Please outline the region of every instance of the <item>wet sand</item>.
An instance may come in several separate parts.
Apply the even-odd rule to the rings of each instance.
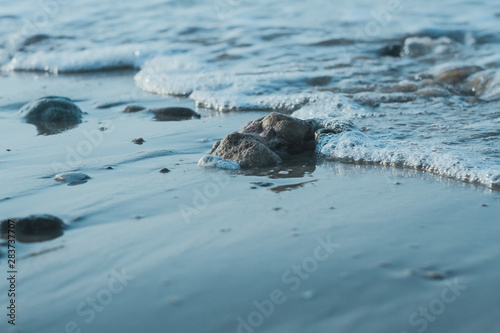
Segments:
[[[141,92],[134,85],[131,72],[54,76],[26,74],[4,74],[0,79],[4,88],[0,102],[0,129],[4,139],[0,145],[1,190],[0,203],[1,219],[36,214],[53,214],[68,224],[63,236],[41,243],[17,243],[18,271],[17,326],[11,327],[2,316],[1,332],[190,332],[489,332],[498,329],[500,260],[499,237],[500,192],[414,170],[317,160],[313,163],[301,160],[280,167],[251,172],[201,169],[196,162],[210,150],[213,143],[250,120],[264,116],[265,112],[223,113],[197,108],[202,118],[176,122],[156,122],[151,112],[122,113],[126,104],[105,108],[97,107],[124,102],[151,107],[196,107],[191,100],[166,98]],[[53,136],[37,136],[33,125],[23,123],[15,111],[26,102],[45,95],[62,95],[73,99],[85,113],[82,125]],[[91,177],[86,183],[70,186],[52,179],[57,173],[79,171]],[[6,304],[7,279],[0,279],[1,303]],[[0,263],[6,267],[6,247],[2,245]],[[141,146],[130,141],[137,138],[145,139]]]

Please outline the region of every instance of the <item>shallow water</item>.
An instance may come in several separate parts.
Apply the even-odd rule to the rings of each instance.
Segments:
[[[499,38],[500,4],[495,1],[445,1],[424,5],[414,1],[356,1],[350,2],[290,1],[285,4],[243,0],[185,1],[101,2],[97,1],[75,2],[53,0],[45,5],[13,4],[2,0],[3,15],[1,20],[0,57],[4,71],[44,71],[50,73],[79,72],[121,68],[138,68],[135,84],[146,91],[160,94],[187,96],[200,106],[217,110],[281,110],[305,118],[340,118],[352,121],[366,136],[364,140],[350,143],[349,138],[324,137],[317,151],[332,159],[396,165],[428,170],[458,179],[495,187],[500,185],[500,106]],[[465,66],[478,66],[465,75],[457,78],[438,79],[437,75],[445,70]],[[393,47],[389,53],[396,56],[381,55],[381,49]],[[338,147],[338,141],[349,142]]]
[[[242,332],[240,317],[257,332],[489,332],[498,329],[499,225],[500,192],[489,189],[498,185],[500,170],[498,42],[500,7],[496,2],[444,2],[421,5],[415,1],[401,1],[396,14],[389,1],[309,2],[289,1],[284,5],[255,0],[105,2],[47,1],[52,7],[44,10],[41,3],[0,1],[0,132],[4,134],[0,146],[0,219],[52,213],[66,223],[63,236],[40,243],[16,243],[19,265],[18,326],[7,325],[3,311],[0,332],[70,332],[73,324],[83,332]],[[318,156],[300,156],[279,167],[256,170],[213,170],[199,167],[198,160],[209,151],[213,143],[249,121],[266,115],[272,109],[303,118],[321,118],[327,128],[352,123],[351,131],[337,135],[323,133],[318,140]],[[36,127],[23,121],[17,111],[30,100],[54,94],[71,98],[84,111],[83,124],[54,135],[37,135]],[[131,103],[151,108],[176,107],[196,108],[202,119],[158,122],[149,110],[126,114],[122,108]],[[265,316],[255,304],[268,301],[275,290],[282,290],[287,301],[275,305],[272,315]],[[339,245],[325,261],[314,263],[315,248],[328,239]],[[119,293],[108,288],[122,270],[133,277]],[[7,279],[0,278],[0,307],[6,304]],[[466,288],[449,303],[450,282]],[[306,279],[292,272],[298,264],[310,271]],[[444,69],[466,66],[454,76],[440,74]],[[0,267],[6,262],[7,249],[0,240]],[[421,307],[432,308],[432,321],[419,314]],[[379,55],[387,45],[401,45],[384,50],[398,57]],[[98,299],[102,307],[91,307],[92,299]],[[142,146],[130,141],[143,138]]]

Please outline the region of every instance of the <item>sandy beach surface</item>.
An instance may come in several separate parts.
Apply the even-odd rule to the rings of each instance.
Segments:
[[[4,268],[0,280],[1,332],[183,332],[396,332],[497,332],[499,328],[500,291],[498,287],[500,260],[499,235],[500,192],[488,188],[412,169],[336,162],[316,158],[294,161],[278,167],[249,172],[199,168],[198,159],[209,152],[212,144],[250,120],[264,116],[266,112],[221,112],[198,108],[201,118],[174,122],[155,121],[151,112],[123,113],[123,107],[129,103],[151,107],[178,106],[196,108],[192,100],[161,97],[140,91],[133,83],[133,71],[58,76],[29,73],[2,73],[0,108],[0,162],[1,174],[0,203],[1,219],[49,213],[65,221],[64,235],[49,241],[31,243],[16,242],[17,270],[16,326],[7,323],[6,308],[9,285]],[[24,123],[15,111],[34,98],[55,94],[70,97],[86,113],[82,125],[56,135],[38,136],[35,126]],[[85,183],[72,186],[53,180],[56,173],[77,171],[92,177]],[[8,247],[3,239],[0,262],[6,269]],[[143,145],[131,143],[131,139],[144,138]],[[98,108],[115,102],[121,105]]]
[[[496,0],[420,2],[408,0],[302,1],[230,0],[0,1],[0,333],[500,333],[500,89],[500,3]],[[268,116],[235,134],[248,122]]]

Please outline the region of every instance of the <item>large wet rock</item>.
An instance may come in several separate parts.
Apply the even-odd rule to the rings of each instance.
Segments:
[[[236,132],[228,135],[222,140],[215,143],[210,153],[221,158],[235,161],[243,168],[251,168],[271,166],[276,165],[282,161],[280,157],[267,146],[264,141],[259,135],[252,133],[240,133]]]
[[[289,159],[291,155],[295,155],[305,152],[313,152],[316,145],[315,136],[316,122],[312,120],[303,120],[282,114],[274,112],[267,116],[249,122],[241,128],[239,132],[232,133],[228,135],[221,141],[216,142],[210,153],[224,159],[236,161],[244,169],[270,166],[274,166],[285,160]]]
[[[1,221],[0,224],[1,238],[7,239],[9,238],[9,223],[14,224],[14,228],[10,228],[11,230],[10,235],[15,235],[16,241],[25,242],[37,242],[49,240],[62,236],[65,225],[61,219],[51,215],[31,215],[24,218],[13,218]]]
[[[56,96],[46,96],[33,101],[22,107],[19,112],[27,122],[36,126],[39,134],[48,135],[58,133],[76,126],[82,122],[82,110],[68,98]]]
[[[284,158],[289,154],[296,154],[308,150],[314,150],[315,146],[315,122],[308,120],[303,120],[275,112],[271,112],[268,116],[249,122],[240,129],[240,133],[253,133],[258,134],[269,148]]]

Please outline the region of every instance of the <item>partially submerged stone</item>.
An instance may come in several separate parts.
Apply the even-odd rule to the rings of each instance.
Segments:
[[[443,71],[436,75],[436,79],[444,83],[451,84],[457,84],[462,82],[466,79],[473,74],[483,70],[480,66],[464,66]]]
[[[62,236],[65,225],[61,219],[51,215],[31,215],[24,218],[13,218],[1,221],[0,223],[1,237],[5,239],[9,239],[9,235],[15,235],[16,241],[25,242],[37,242],[49,240]],[[9,234],[9,229],[12,230]]]
[[[69,98],[56,96],[46,96],[33,101],[22,107],[19,112],[27,122],[36,126],[39,133],[46,135],[55,134],[74,127],[82,122],[82,112],[78,106],[72,102]]]
[[[179,107],[167,107],[165,108],[159,108],[150,110],[155,114],[155,119],[159,121],[172,121],[187,120],[193,118],[201,118],[200,114],[189,108]]]
[[[145,107],[136,105],[128,105],[124,108],[123,112],[130,113],[141,111],[146,109]]]
[[[133,139],[130,141],[138,145],[141,145],[146,141],[142,138],[136,138],[134,139]]]
[[[218,167],[220,162],[230,160],[236,162],[244,169],[275,166],[284,161],[291,163],[297,162],[305,167],[309,161],[314,160],[316,144],[316,136],[323,134],[339,133],[354,130],[354,126],[351,122],[339,120],[323,121],[316,119],[303,120],[275,112],[273,112],[267,116],[249,122],[242,127],[239,132],[235,132],[228,135],[222,140],[215,143],[209,155],[200,159],[199,165],[204,166],[208,165]]]
[[[281,156],[285,156],[288,154],[294,154],[309,150],[314,150],[315,146],[315,124],[313,121],[303,120],[275,112],[271,112],[268,116],[249,122],[240,129],[240,133],[253,133],[258,134],[269,148]]]
[[[276,165],[282,161],[280,157],[267,146],[259,135],[252,133],[239,133],[235,132],[228,135],[222,140],[215,143],[210,154],[218,156],[224,159],[232,160],[236,162],[243,168],[251,168],[271,166]]]
[[[389,44],[380,49],[377,53],[381,56],[400,57],[404,56],[404,50],[403,45],[399,44]]]
[[[77,172],[65,172],[67,173],[63,173],[57,174],[54,178],[55,180],[59,182],[69,183],[69,185],[74,185],[86,183],[86,181],[91,178],[87,175],[83,173]]]

